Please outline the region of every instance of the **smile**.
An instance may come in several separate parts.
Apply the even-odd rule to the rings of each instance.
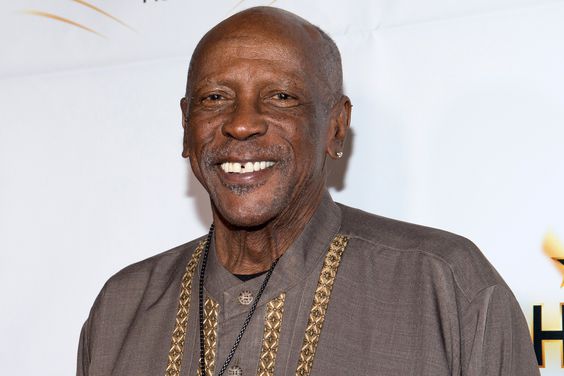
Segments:
[[[252,162],[250,161],[245,163],[233,162],[225,162],[221,164],[222,170],[227,173],[236,173],[241,174],[250,173],[263,170],[271,167],[276,163],[271,161],[258,161]]]

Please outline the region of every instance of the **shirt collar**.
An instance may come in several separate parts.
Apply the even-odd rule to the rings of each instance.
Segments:
[[[288,290],[309,276],[321,262],[331,242],[339,230],[341,223],[341,211],[331,198],[329,192],[325,191],[319,205],[314,214],[301,233],[280,259],[262,296],[259,306],[278,296],[280,293]],[[209,296],[222,306],[237,298],[241,292],[246,290],[256,293],[263,281],[264,277],[260,277],[244,282],[233,275],[218,261],[215,251],[215,245],[213,239],[210,246],[204,286]],[[248,311],[248,306],[236,305],[227,312],[223,312],[229,316],[233,316]]]

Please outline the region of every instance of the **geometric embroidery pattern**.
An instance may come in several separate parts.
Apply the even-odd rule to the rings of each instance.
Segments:
[[[182,280],[178,307],[176,317],[175,327],[172,334],[171,347],[169,351],[165,376],[180,376],[184,346],[187,330],[187,324],[189,315],[191,296],[191,289],[193,276],[197,266],[201,254],[207,241],[202,240],[198,245],[186,267]]]
[[[213,376],[215,368],[218,322],[217,320],[219,308],[219,304],[214,302],[211,298],[207,297],[204,306],[204,340],[205,338],[204,347],[204,356],[206,367],[206,376]],[[201,371],[199,368],[197,374],[201,376]]]
[[[333,286],[343,254],[348,242],[347,236],[337,235],[333,240],[326,254],[315,292],[305,333],[296,371],[296,376],[309,376],[312,368],[315,355],[330,299]],[[165,376],[180,376],[184,346],[187,332],[187,325],[190,308],[192,280],[206,241],[202,240],[198,245],[186,267],[182,281],[174,331],[172,337]],[[278,349],[284,308],[285,292],[267,304],[262,348],[257,372],[257,376],[273,376],[277,351]],[[204,309],[205,357],[207,376],[212,376],[215,370],[219,305],[208,297],[205,302]]]
[[[316,350],[319,340],[329,303],[334,282],[336,277],[343,253],[348,243],[348,238],[338,234],[333,240],[326,255],[321,271],[310,312],[296,371],[296,376],[305,376],[310,374],[312,368]]]
[[[257,372],[257,376],[273,376],[274,374],[276,356],[278,351],[283,314],[284,309],[285,293],[281,293],[280,295],[269,302],[266,307],[266,312],[263,339]]]

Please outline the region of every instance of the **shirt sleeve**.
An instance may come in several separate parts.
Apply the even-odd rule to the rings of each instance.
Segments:
[[[462,355],[464,367],[462,376],[541,376],[536,360],[527,324],[522,312],[514,296],[507,287],[500,285],[494,285],[483,290],[473,299],[468,308],[463,314],[462,323]]]
[[[93,348],[93,342],[96,336],[95,327],[94,323],[96,322],[100,305],[106,290],[106,284],[98,295],[91,309],[88,317],[81,330],[79,341],[77,356],[77,376],[87,376],[91,373],[89,371],[92,358]]]
[[[78,351],[77,356],[77,376],[88,376],[89,372],[88,372],[90,360],[89,352],[88,339],[89,335],[88,330],[89,319],[84,324],[81,331],[80,335]]]

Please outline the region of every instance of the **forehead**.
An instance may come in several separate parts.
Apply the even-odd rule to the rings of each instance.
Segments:
[[[290,37],[273,33],[245,31],[247,32],[234,32],[223,35],[215,35],[202,43],[196,51],[193,58],[192,81],[214,78],[238,71],[247,70],[247,74],[256,74],[258,70],[266,70],[277,73],[281,76],[293,76],[304,79],[315,74],[313,61],[314,57],[310,54],[314,49],[311,42],[303,38]]]

